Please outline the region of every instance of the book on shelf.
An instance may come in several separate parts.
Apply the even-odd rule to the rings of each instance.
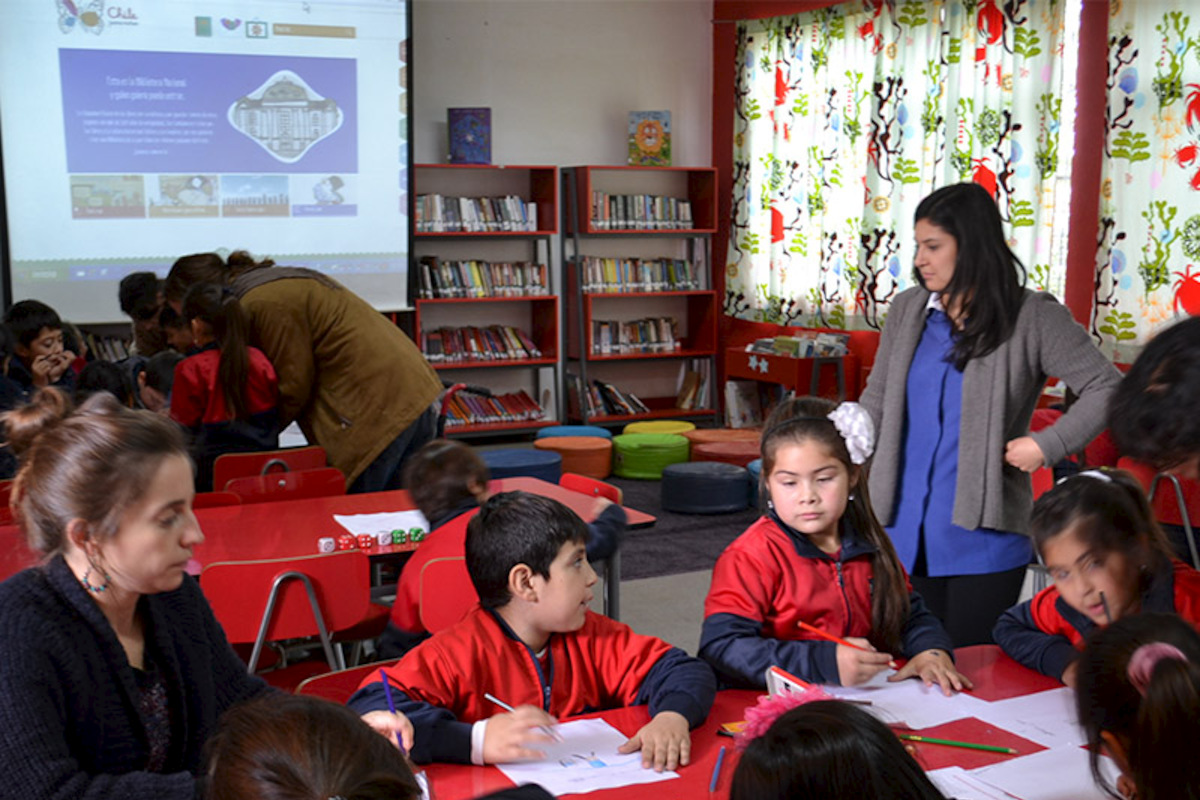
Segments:
[[[669,230],[690,229],[694,227],[691,204],[687,199],[643,194],[611,194],[594,189],[590,214],[592,227],[598,230]]]
[[[745,347],[747,352],[768,354],[793,358],[828,357],[837,357],[847,355],[850,337],[848,333],[822,332],[804,330],[793,334],[758,339]]]
[[[669,353],[682,349],[682,344],[678,337],[678,321],[671,317],[659,317],[627,321],[593,319],[591,355],[617,355]]]
[[[671,112],[667,110],[660,111],[629,111],[628,134],[628,164],[636,166],[670,166],[672,157],[671,148]]]
[[[773,403],[771,397],[775,389],[766,384],[758,381],[727,379],[724,386],[726,427],[733,428],[761,427]]]
[[[419,297],[423,299],[546,296],[550,294],[548,270],[545,265],[531,262],[491,262],[479,260],[459,261],[440,259],[435,256],[423,256],[417,261]]]
[[[681,364],[679,376],[676,385],[676,407],[685,410],[701,409],[710,407],[708,395],[711,378],[711,365],[709,359],[692,359]]]
[[[538,232],[538,219],[537,204],[515,195],[499,197],[458,197],[431,193],[417,195],[415,207],[415,229],[417,233],[471,232],[481,233],[512,232]]]
[[[613,384],[593,379],[593,384],[598,393],[600,404],[604,409],[603,413],[615,415],[633,415],[641,413],[649,413],[650,409],[638,398],[631,392],[623,391]]]
[[[451,363],[475,361],[542,359],[543,353],[526,333],[512,326],[493,325],[485,327],[468,326],[455,328],[449,327],[421,331],[421,351],[431,363]]]
[[[447,108],[448,150],[449,162],[459,164],[491,164],[491,109],[487,107],[477,108]]]
[[[685,259],[582,256],[579,261],[583,291],[594,293],[656,292],[698,290],[702,288],[701,271],[696,264]]]
[[[115,362],[130,357],[131,342],[117,336],[102,336],[87,332],[81,332],[84,343],[88,349],[94,356],[103,360]]]
[[[513,423],[542,420],[545,415],[544,409],[523,389],[518,392],[496,395],[490,397],[464,392],[458,392],[451,397],[446,410],[446,424],[447,428],[467,425]]]

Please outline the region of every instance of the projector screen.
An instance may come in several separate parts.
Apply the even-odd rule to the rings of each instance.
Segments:
[[[11,302],[32,297],[52,305],[64,319],[82,323],[121,322],[116,286],[128,272],[150,270],[164,276],[176,257],[194,252],[244,250],[284,265],[310,267],[330,274],[384,311],[406,307],[409,242],[410,109],[408,53],[410,3],[406,0],[266,0],[245,3],[214,0],[5,0],[0,37],[0,141],[2,145]]]

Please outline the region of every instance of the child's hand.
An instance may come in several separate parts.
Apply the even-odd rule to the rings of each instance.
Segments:
[[[1075,688],[1079,663],[1077,659],[1067,666],[1062,674],[1061,679],[1064,684],[1070,688]]]
[[[654,771],[674,770],[679,766],[688,765],[690,758],[690,737],[688,721],[681,714],[671,711],[661,711],[617,750],[624,755],[641,749],[643,769],[653,767]]]
[[[557,721],[540,708],[530,705],[517,706],[513,712],[497,714],[489,719],[485,731],[482,756],[485,764],[500,763],[543,758],[544,752],[526,746],[526,744],[552,741],[549,732]]]
[[[836,648],[836,657],[840,683],[844,686],[851,686],[865,682],[876,674],[889,667],[893,657],[889,654],[877,652],[867,640],[859,638],[847,638],[846,641],[866,649],[862,650],[839,644]]]
[[[898,681],[916,676],[921,678],[928,687],[936,682],[942,689],[944,695],[949,696],[955,691],[973,688],[973,683],[956,669],[948,653],[939,649],[929,649],[911,658],[905,666],[894,675],[889,677],[889,681]]]
[[[361,719],[373,729],[382,735],[392,744],[396,744],[396,733],[399,732],[406,752],[412,749],[414,737],[413,727],[409,719],[399,712],[393,713],[386,711],[371,711],[361,716]]]

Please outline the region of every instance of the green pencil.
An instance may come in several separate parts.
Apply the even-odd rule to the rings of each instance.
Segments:
[[[945,739],[935,738],[912,734],[898,734],[899,738],[903,740],[943,745],[983,751],[1011,754],[1017,754],[1017,750],[1013,748],[996,746]]]

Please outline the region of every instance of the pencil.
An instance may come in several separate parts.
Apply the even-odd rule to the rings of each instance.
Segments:
[[[966,742],[961,741],[928,737],[912,734],[897,734],[900,739],[909,741],[942,745],[982,751],[1016,755],[1018,751],[1013,748]]]
[[[827,640],[858,650],[866,652],[873,652],[868,649],[852,643],[842,638],[811,625],[803,621],[798,621],[798,626],[802,629],[817,635]],[[894,669],[899,669],[894,661],[889,661],[888,666]]]
[[[385,670],[382,667],[379,671],[385,691],[385,695],[389,710],[392,714],[396,714],[396,709],[394,703],[389,680]],[[400,731],[396,730],[394,735],[401,754],[408,755],[403,743]]]
[[[1104,592],[1100,592],[1100,597],[1104,613],[1108,624],[1112,624],[1112,619],[1109,607]]]
[[[516,709],[512,706],[489,693],[485,693],[484,698],[497,705],[509,713],[515,713]],[[539,726],[544,733],[555,741],[562,741],[562,736],[547,726]]]
[[[721,769],[726,750],[726,748],[723,744],[720,749],[715,763],[710,782],[710,793],[715,792],[719,782]]]

